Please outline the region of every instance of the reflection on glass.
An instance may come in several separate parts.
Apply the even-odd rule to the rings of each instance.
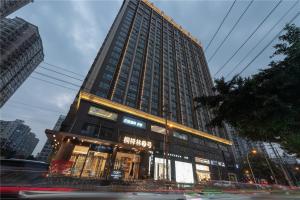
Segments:
[[[166,159],[158,158],[153,159],[155,160],[154,178],[154,180],[162,180],[167,178],[167,174],[166,171],[167,173],[166,163]],[[171,180],[171,163],[169,159],[168,161],[168,172],[169,180]]]

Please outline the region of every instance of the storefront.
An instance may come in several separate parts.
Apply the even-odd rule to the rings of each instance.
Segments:
[[[194,179],[192,163],[183,162],[179,161],[175,161],[175,166],[176,182],[181,183],[194,183]]]
[[[126,180],[138,179],[139,177],[140,158],[140,155],[135,154],[133,153],[129,153],[117,152],[116,158],[114,164],[114,170],[118,170],[122,172],[123,176],[123,179]]]
[[[166,159],[155,157],[154,162],[154,180],[166,180],[167,178],[167,166]],[[171,162],[172,161],[168,160],[168,175],[170,181],[171,179]]]
[[[209,167],[210,166],[199,164],[194,165],[196,166],[196,170],[197,180],[198,182],[203,181],[207,181],[211,180],[210,172]]]
[[[150,178],[156,180],[165,180],[168,178],[179,183],[186,183],[190,184],[204,180],[217,179],[220,177],[218,172],[212,170],[211,166],[216,166],[221,170],[225,167],[222,149],[219,148],[219,144],[229,145],[230,141],[210,135],[174,122],[168,121],[168,126],[165,125],[165,119],[133,109],[114,103],[112,103],[94,96],[93,100],[97,100],[97,104],[92,103],[85,101],[81,101],[78,110],[79,114],[76,119],[66,119],[65,126],[62,130],[57,132],[49,130],[46,132],[49,139],[53,141],[55,146],[55,150],[53,160],[56,163],[67,163],[70,169],[62,171],[64,175],[82,178],[109,179],[113,176],[123,180],[130,180]],[[168,155],[166,160],[165,153],[165,139],[168,132]],[[225,145],[225,151],[230,152]],[[56,172],[60,170],[52,170]],[[167,132],[166,127],[169,127]],[[96,105],[103,103],[103,105]]]
[[[104,171],[108,156],[108,153],[99,152],[97,151],[89,150],[89,147],[82,146],[76,145],[74,149],[71,157],[69,161],[73,163],[71,170],[71,176],[80,177],[84,177],[103,178],[105,175],[105,171]]]

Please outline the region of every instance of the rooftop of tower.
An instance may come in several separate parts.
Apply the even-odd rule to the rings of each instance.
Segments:
[[[202,45],[200,41],[195,37],[191,35],[191,33],[186,30],[180,25],[176,23],[173,19],[174,18],[172,18],[167,15],[161,10],[157,7],[151,2],[148,0],[142,0],[142,2],[143,2],[153,9],[154,10],[159,14],[165,19],[169,22],[175,27],[179,29],[179,30],[193,41],[195,42],[202,47]]]

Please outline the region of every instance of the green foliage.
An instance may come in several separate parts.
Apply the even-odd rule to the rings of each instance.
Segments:
[[[270,167],[267,162],[265,157],[260,153],[254,154],[256,155],[250,154],[249,157],[249,161],[256,179],[264,179],[268,181],[268,183],[272,183],[275,184],[275,180],[270,169],[270,168],[271,167],[278,182],[280,184],[286,185],[288,183],[287,182],[279,165],[274,162],[268,158],[267,158],[270,165]],[[242,161],[241,169],[244,176],[244,180],[252,180],[251,172],[247,161],[246,156]],[[249,173],[244,173],[247,171]]]
[[[212,96],[205,96],[194,98],[200,104],[196,107],[206,106],[214,112],[214,117],[207,126],[222,126],[223,122],[230,123],[241,135],[253,140],[271,141],[275,141],[275,137],[280,136],[280,144],[290,152],[294,152],[300,155],[300,59],[300,29],[294,25],[286,25],[285,29],[286,33],[278,38],[282,42],[274,46],[275,51],[271,58],[279,56],[281,60],[271,62],[268,68],[261,70],[256,74],[250,77],[244,78],[237,76],[228,81],[223,78],[215,80],[215,85],[214,90],[216,95]]]

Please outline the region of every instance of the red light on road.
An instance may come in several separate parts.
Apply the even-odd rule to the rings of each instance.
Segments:
[[[36,187],[20,187],[14,186],[16,187],[11,186],[13,187],[7,186],[8,187],[3,186],[5,187],[0,187],[0,193],[14,193],[22,191],[53,191],[68,192],[75,191],[78,189],[72,188],[60,188],[62,187],[56,188],[52,188]]]

